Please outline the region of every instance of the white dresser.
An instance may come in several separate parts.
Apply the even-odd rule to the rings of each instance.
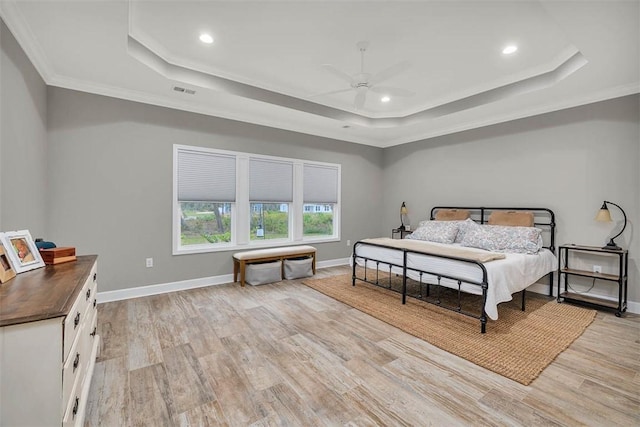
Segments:
[[[78,256],[77,261],[49,266],[20,274],[10,281],[0,285],[0,426],[79,426],[83,424],[88,393],[99,345],[99,337],[97,333],[97,256]]]

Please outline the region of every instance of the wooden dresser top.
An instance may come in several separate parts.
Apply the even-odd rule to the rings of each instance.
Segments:
[[[0,327],[48,319],[67,315],[86,280],[97,258],[96,254],[95,255],[78,256],[76,261],[47,266],[34,270],[19,274],[11,280],[0,285]]]

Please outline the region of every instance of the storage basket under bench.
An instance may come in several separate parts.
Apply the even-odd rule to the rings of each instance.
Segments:
[[[272,283],[283,278],[290,279],[305,277],[315,274],[316,268],[316,248],[308,245],[302,245],[238,252],[233,255],[234,263],[234,282],[238,282],[238,272],[240,276],[240,283],[243,287],[246,282],[252,284]],[[309,274],[309,263],[311,268],[311,274]]]

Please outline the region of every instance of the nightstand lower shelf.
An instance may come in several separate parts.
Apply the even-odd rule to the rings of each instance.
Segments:
[[[569,302],[582,304],[591,306],[595,308],[604,308],[606,309],[615,310],[618,317],[623,312],[627,310],[626,304],[623,305],[623,307],[619,307],[617,302],[582,294],[571,292],[562,292],[560,296],[564,301]]]

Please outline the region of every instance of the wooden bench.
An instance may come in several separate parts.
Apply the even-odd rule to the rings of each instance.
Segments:
[[[284,260],[288,259],[308,256],[312,258],[312,270],[315,275],[316,269],[316,248],[312,246],[303,245],[299,246],[295,246],[272,248],[240,252],[233,254],[234,264],[234,282],[238,282],[238,271],[240,274],[240,282],[241,286],[245,286],[245,268],[247,264],[275,261],[281,261],[281,276],[284,277]]]

